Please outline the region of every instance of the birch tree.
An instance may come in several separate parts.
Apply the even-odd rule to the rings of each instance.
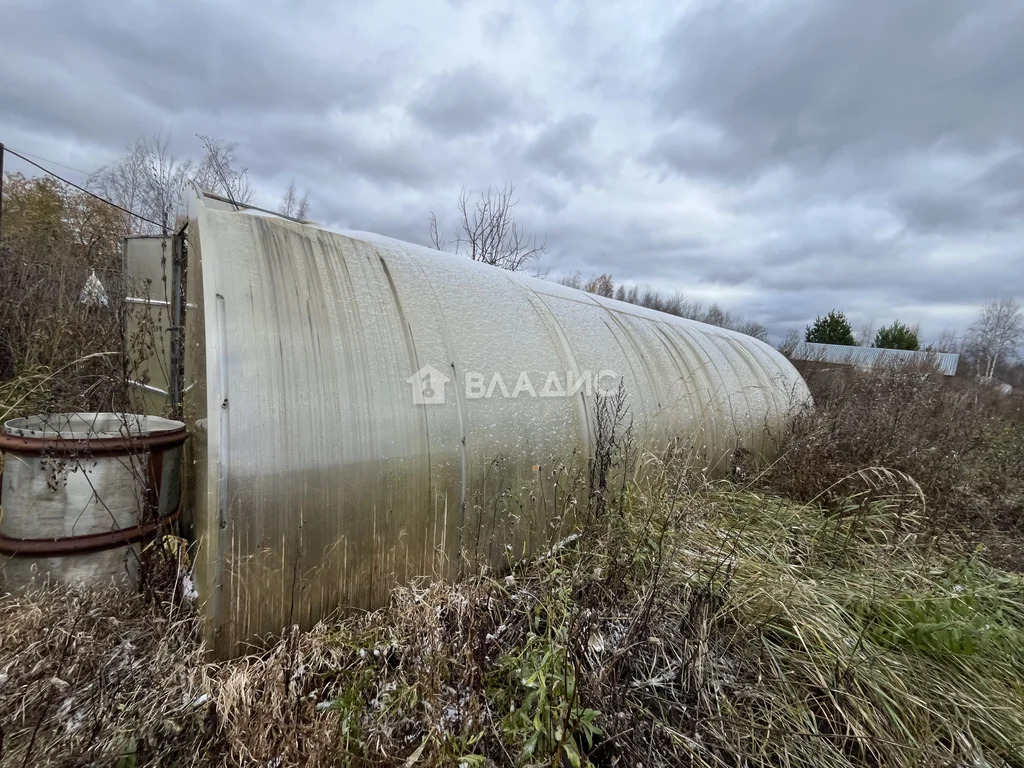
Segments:
[[[169,136],[159,134],[138,139],[128,147],[125,154],[116,162],[100,168],[89,177],[87,186],[101,196],[154,222],[149,223],[133,217],[128,225],[132,234],[154,234],[171,229],[180,207],[186,187],[193,177],[195,169],[191,160],[179,157],[173,152]]]
[[[279,210],[283,215],[302,220],[307,218],[309,210],[309,202],[308,193],[303,192],[300,198],[294,180],[292,180],[283,196]]]
[[[1024,313],[1019,302],[1014,298],[992,299],[985,304],[978,318],[969,330],[968,340],[969,347],[978,362],[979,374],[986,378],[994,377],[998,363],[1010,363],[1017,357],[1017,349],[1024,341]]]

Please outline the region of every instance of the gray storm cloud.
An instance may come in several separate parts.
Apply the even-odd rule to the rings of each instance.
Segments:
[[[549,253],[542,267],[553,273],[599,272],[720,303],[767,325],[778,336],[835,306],[859,323],[894,319],[921,323],[926,335],[967,326],[982,301],[998,294],[1024,294],[1024,99],[1024,6],[999,0],[965,3],[946,0],[840,2],[691,2],[680,8],[653,1],[628,8],[583,3],[445,3],[183,2],[175,4],[28,2],[7,3],[0,33],[0,142],[87,172],[109,161],[137,136],[163,131],[184,154],[194,152],[197,132],[235,141],[263,203],[274,205],[290,179],[309,191],[316,220],[425,242],[430,210],[450,225],[458,192],[513,181],[521,194],[520,219],[548,239]]]

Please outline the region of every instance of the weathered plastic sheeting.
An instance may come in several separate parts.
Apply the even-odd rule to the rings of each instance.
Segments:
[[[551,374],[562,388],[603,371],[606,389],[622,380],[638,440],[651,449],[677,438],[687,441],[714,466],[721,466],[738,446],[763,455],[772,453],[768,430],[778,432],[789,409],[809,399],[801,378],[779,353],[753,338],[591,295],[418,246],[360,233],[342,234],[276,219],[214,209],[200,203],[190,228],[185,406],[193,436],[195,517],[200,546],[197,577],[209,639],[220,656],[237,653],[252,639],[291,624],[308,626],[337,606],[380,606],[393,586],[416,576],[452,577],[462,565],[461,550],[475,546],[497,562],[541,546],[556,525],[551,471],[561,463],[584,467],[592,449],[594,391],[540,397]],[[443,403],[416,404],[409,379],[429,365],[445,378]],[[524,371],[538,396],[511,396]],[[500,373],[510,397],[495,385],[491,397],[481,396]]]
[[[171,305],[173,294],[172,257],[172,238],[157,236],[134,236],[124,239],[123,270],[125,300],[126,340],[125,356],[129,363],[128,379],[132,407],[142,413],[163,414],[170,410],[171,360]]]

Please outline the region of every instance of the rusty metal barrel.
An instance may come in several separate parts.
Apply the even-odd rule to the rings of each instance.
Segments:
[[[136,582],[141,551],[146,542],[170,526],[179,514],[181,487],[180,451],[187,434],[183,423],[153,416],[115,413],[59,413],[9,420],[0,433],[0,449],[4,456],[0,492],[0,589],[13,590],[38,580],[89,586],[114,583],[130,586]]]

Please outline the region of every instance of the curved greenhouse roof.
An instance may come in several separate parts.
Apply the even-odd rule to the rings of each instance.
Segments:
[[[209,637],[219,655],[235,653],[250,639],[294,623],[308,626],[338,606],[374,607],[382,603],[392,586],[418,576],[452,577],[468,547],[500,563],[508,545],[518,555],[542,545],[560,514],[552,507],[558,466],[584,467],[595,445],[595,404],[599,390],[615,390],[621,383],[638,445],[655,450],[680,441],[712,471],[723,468],[738,447],[766,457],[789,409],[810,399],[800,376],[779,352],[752,337],[607,299],[375,234],[331,232],[316,226],[220,208],[201,200],[189,227],[185,407],[193,434],[192,513],[200,546],[196,577]]]

